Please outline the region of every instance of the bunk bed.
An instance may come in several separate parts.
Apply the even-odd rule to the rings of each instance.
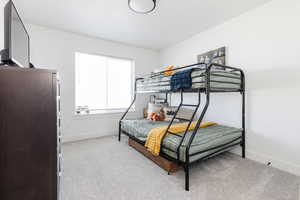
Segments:
[[[214,63],[207,64],[203,63],[196,63],[196,64],[180,67],[172,70],[168,70],[149,75],[142,78],[137,78],[135,82],[135,89],[134,98],[131,104],[119,121],[119,140],[120,142],[122,133],[128,136],[132,140],[142,145],[144,145],[150,130],[158,126],[167,125],[166,133],[162,141],[161,146],[160,156],[183,167],[185,172],[185,189],[189,191],[189,171],[190,165],[196,162],[204,160],[229,150],[238,145],[242,146],[242,157],[245,158],[245,78],[244,73],[241,69]],[[163,93],[167,96],[171,93],[180,93],[180,102],[172,119],[168,122],[154,122],[145,119],[139,120],[129,120],[125,119],[130,109],[133,105],[139,93]],[[204,128],[199,128],[202,121],[209,106],[212,93],[228,93],[226,92],[242,94],[242,101],[241,128],[237,128],[221,125],[215,125]],[[165,75],[165,72],[176,71],[181,71],[191,69],[191,74],[192,84],[190,88],[186,89],[180,89],[174,90],[171,86],[171,76]],[[183,134],[176,134],[169,131],[172,124],[178,123],[177,120],[188,122],[187,128]],[[185,93],[198,93],[198,104],[186,104],[182,101]],[[179,110],[185,107],[189,107],[194,109],[191,118],[185,119],[177,117]],[[195,119],[196,118],[196,125],[194,130],[190,131],[187,129]],[[205,103],[202,107],[202,101],[201,96],[205,95]],[[197,119],[197,113],[201,113]]]

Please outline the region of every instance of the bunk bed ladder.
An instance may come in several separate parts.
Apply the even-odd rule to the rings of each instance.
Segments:
[[[189,123],[178,146],[176,150],[177,154],[177,159],[180,160],[180,148],[188,131],[189,128],[196,114],[201,103],[201,92],[199,89],[198,94],[198,104],[196,105],[187,104],[183,104],[182,106],[195,107],[195,109],[192,115],[190,121],[189,119]],[[180,119],[182,118],[178,118],[176,119]]]
[[[198,95],[198,104],[192,105],[194,104],[184,104],[183,101],[183,89],[181,89],[180,92],[181,97],[180,104],[179,104],[177,109],[174,114],[171,121],[170,122],[167,128],[166,133],[168,133],[176,136],[181,138],[180,144],[180,146],[183,141],[186,134],[187,133],[190,126],[195,116],[200,105],[201,96],[200,89]],[[174,133],[170,131],[169,130],[173,123],[175,119],[179,119],[177,120],[188,122],[188,125],[183,135],[181,135]],[[178,117],[177,116],[179,112],[182,107],[194,107],[195,109],[190,119],[189,119]],[[178,152],[178,149],[177,150]]]

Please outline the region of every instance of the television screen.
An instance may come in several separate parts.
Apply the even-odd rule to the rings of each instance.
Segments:
[[[20,18],[19,17],[17,12],[12,5],[11,20],[11,57],[15,63],[21,66],[25,67],[29,67],[29,45],[28,47],[29,42],[29,38],[27,33]]]
[[[21,67],[29,67],[30,60],[29,39],[30,41],[29,36],[23,23],[12,1],[9,1],[5,8],[5,30],[5,44],[7,52],[7,55],[5,60],[11,63],[11,62]]]

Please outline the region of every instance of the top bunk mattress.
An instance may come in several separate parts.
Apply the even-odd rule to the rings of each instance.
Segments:
[[[219,70],[212,70],[210,74],[210,86],[212,90],[237,90],[241,89],[241,77],[240,73],[235,72],[231,71]],[[161,75],[160,76],[145,78],[137,81],[137,91],[167,91],[171,90],[171,76],[167,76]],[[191,74],[192,82],[192,89],[204,88],[206,87],[206,83],[205,70],[198,69],[194,69]]]

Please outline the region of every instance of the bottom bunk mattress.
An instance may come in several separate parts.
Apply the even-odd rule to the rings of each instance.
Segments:
[[[215,125],[204,128],[200,128],[197,132],[191,146],[189,154],[191,155],[202,151],[216,147],[222,145],[226,145],[219,148],[213,149],[204,153],[193,155],[195,156],[190,156],[190,162],[196,161],[209,155],[213,153],[220,153],[229,150],[232,144],[236,144],[241,143],[242,129],[240,129],[222,125]],[[169,124],[169,122],[161,122],[153,121],[145,119],[139,120],[122,120],[121,125],[121,129],[128,134],[133,137],[143,142],[145,142],[147,138],[148,134],[153,128],[161,126],[165,126]],[[173,158],[177,159],[177,149],[181,141],[181,137],[170,134],[164,138],[162,143],[162,147],[161,151],[165,154]],[[186,136],[179,150],[180,155],[179,159],[184,162],[186,159],[186,146],[191,135],[193,131],[189,131]]]

